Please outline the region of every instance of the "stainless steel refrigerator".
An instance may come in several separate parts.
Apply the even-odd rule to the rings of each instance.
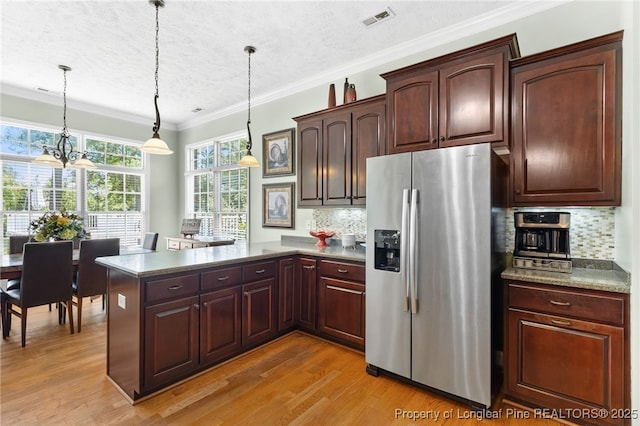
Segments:
[[[504,190],[505,166],[491,150],[490,144],[471,145],[376,157],[367,160],[366,338],[365,344],[367,371],[375,375],[381,369],[484,407],[490,407],[492,396],[492,279],[501,247],[498,235],[505,211],[498,197]]]

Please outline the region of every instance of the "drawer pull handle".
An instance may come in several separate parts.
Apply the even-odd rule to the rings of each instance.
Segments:
[[[306,265],[302,267],[305,269],[311,270],[316,268],[314,267],[316,266],[311,266],[313,265],[309,266]]]
[[[176,291],[182,289],[183,286],[181,285],[176,285],[168,287],[168,290],[172,291]]]
[[[342,269],[338,269],[337,272],[342,273],[348,273],[348,270]]]
[[[218,277],[217,280],[220,281],[224,281],[229,279],[229,276],[225,276],[223,277]]]
[[[556,320],[552,319],[551,322],[556,325],[569,326],[571,326],[571,322],[570,321]]]
[[[563,302],[554,300],[550,300],[550,302],[552,305],[561,306],[569,306],[572,304],[569,302]]]
[[[255,274],[261,274],[265,273],[265,269],[259,269],[261,270],[257,270],[256,269]]]

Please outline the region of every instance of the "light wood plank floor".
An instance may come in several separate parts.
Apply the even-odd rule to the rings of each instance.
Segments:
[[[26,348],[20,347],[20,322],[14,317],[12,335],[0,345],[0,425],[103,425],[113,424],[136,425],[229,425],[244,424],[267,425],[338,425],[471,424],[479,423],[465,406],[387,377],[374,378],[365,373],[364,355],[300,332],[294,332],[255,351],[226,363],[165,392],[131,406],[106,378],[106,322],[100,300],[85,304],[82,333],[70,336],[68,326],[57,325],[57,313],[48,311],[47,307],[33,308],[29,313]],[[505,413],[515,409],[498,401],[492,412],[504,411],[499,419],[482,422],[497,425],[520,425],[525,422]],[[397,410],[409,412],[417,411],[424,419],[413,419],[411,415],[398,415]],[[556,425],[554,421],[537,419],[527,423]]]

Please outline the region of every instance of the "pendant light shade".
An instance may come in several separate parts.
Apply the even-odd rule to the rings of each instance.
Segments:
[[[245,46],[244,51],[248,53],[248,109],[247,130],[248,134],[247,151],[246,155],[243,156],[238,163],[239,166],[248,167],[259,167],[260,165],[257,159],[253,156],[251,152],[252,144],[252,139],[250,127],[251,119],[250,113],[251,105],[251,54],[255,53],[256,49],[252,46]]]
[[[149,3],[156,8],[156,23],[155,46],[155,57],[156,61],[155,74],[155,92],[154,101],[156,120],[154,124],[152,137],[145,142],[141,148],[142,151],[151,154],[168,155],[174,153],[160,137],[159,132],[161,123],[158,105],[159,92],[158,87],[159,54],[159,45],[158,41],[159,37],[159,8],[164,6],[164,0],[149,0]]]
[[[97,167],[88,158],[86,152],[81,152],[74,150],[67,127],[66,120],[66,112],[67,108],[66,99],[66,94],[67,82],[66,73],[72,69],[65,65],[59,65],[58,68],[63,70],[64,76],[63,105],[63,128],[55,148],[51,148],[51,154],[47,147],[43,145],[43,153],[34,159],[32,163],[58,168],[66,168],[67,164],[71,168],[93,168]]]

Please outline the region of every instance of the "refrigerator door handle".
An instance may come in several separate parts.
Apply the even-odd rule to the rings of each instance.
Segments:
[[[401,239],[400,260],[401,280],[405,288],[404,306],[404,310],[408,312],[410,309],[410,304],[409,300],[410,296],[409,268],[408,259],[408,252],[409,248],[408,239],[410,233],[409,230],[409,189],[403,189],[402,206],[402,219],[400,239]]]
[[[418,189],[412,189],[411,197],[410,218],[409,265],[410,263],[409,272],[411,302],[411,313],[415,315],[418,311],[417,282],[417,271],[418,265],[417,252],[418,224],[417,215],[418,193]]]

